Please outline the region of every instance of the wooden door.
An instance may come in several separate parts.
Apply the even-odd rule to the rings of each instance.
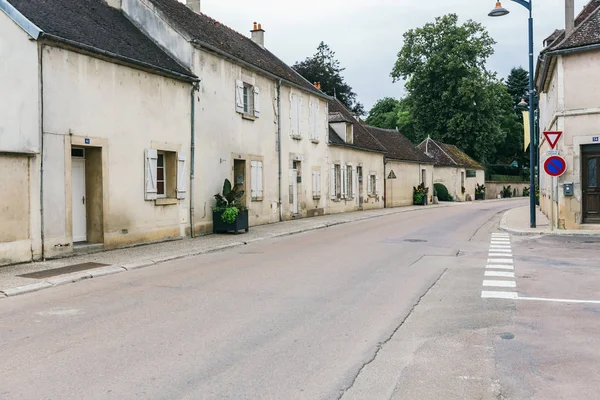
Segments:
[[[600,146],[596,145],[584,149],[582,160],[583,164],[582,167],[583,223],[600,223],[600,187],[599,183],[600,177]]]
[[[72,230],[73,242],[84,242],[87,240],[86,201],[85,163],[85,159],[81,158],[72,158]]]

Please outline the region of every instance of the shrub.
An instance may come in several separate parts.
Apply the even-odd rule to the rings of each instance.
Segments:
[[[529,187],[524,187],[523,190],[523,197],[528,197],[530,193],[529,191]]]
[[[413,187],[413,204],[419,204],[417,205],[423,204],[424,199],[426,199],[428,194],[428,188],[422,183],[417,187]]]
[[[452,200],[451,196],[450,196],[447,188],[443,184],[439,183],[435,183],[434,185],[435,191],[437,194],[438,200],[443,201],[452,201]]]
[[[503,198],[511,198],[513,194],[511,189],[511,185],[507,185],[509,186],[503,186],[502,195]]]

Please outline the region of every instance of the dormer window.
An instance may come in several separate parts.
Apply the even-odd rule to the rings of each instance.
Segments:
[[[346,125],[346,129],[345,142],[348,144],[353,144],[353,124],[347,123]]]

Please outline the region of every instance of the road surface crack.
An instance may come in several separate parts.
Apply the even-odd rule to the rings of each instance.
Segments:
[[[412,314],[421,301],[432,289],[441,279],[449,268],[445,268],[437,278],[417,300],[410,309],[406,316],[405,316],[391,333],[384,341],[378,343],[377,347],[372,357],[363,363],[357,372],[348,386],[340,391],[340,394],[337,400],[341,400],[348,391],[352,389],[363,370],[375,360],[382,349],[395,335],[408,319]]]

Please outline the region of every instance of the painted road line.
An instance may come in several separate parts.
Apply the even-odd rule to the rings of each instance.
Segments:
[[[515,300],[519,298],[518,294],[515,292],[490,291],[489,291],[482,291],[481,296],[482,298],[486,298],[507,299],[515,299]]]
[[[495,245],[510,245],[510,241],[492,240],[490,243],[490,244]]]
[[[512,259],[512,254],[510,253],[498,253],[491,251],[490,251],[488,255],[488,257],[511,257]]]
[[[509,244],[490,244],[490,248],[495,248],[510,249],[511,247],[511,245]]]
[[[520,300],[539,301],[556,302],[563,303],[586,304],[600,304],[600,300],[587,300],[565,299],[557,299],[547,298],[525,297],[520,297],[519,295],[518,299]]]
[[[483,282],[483,286],[486,287],[501,287],[512,288],[516,288],[516,282],[514,281],[510,281],[490,280],[484,280]]]
[[[504,237],[508,238],[509,236],[509,234],[505,233],[492,233],[492,237]]]
[[[510,270],[514,270],[514,267],[511,265],[493,264],[494,265],[488,264],[486,267],[486,269],[493,269]]]
[[[511,278],[515,278],[514,272],[493,271],[486,271],[484,276],[489,277],[498,277]]]
[[[513,259],[511,258],[491,258],[487,260],[488,264],[513,264]]]

